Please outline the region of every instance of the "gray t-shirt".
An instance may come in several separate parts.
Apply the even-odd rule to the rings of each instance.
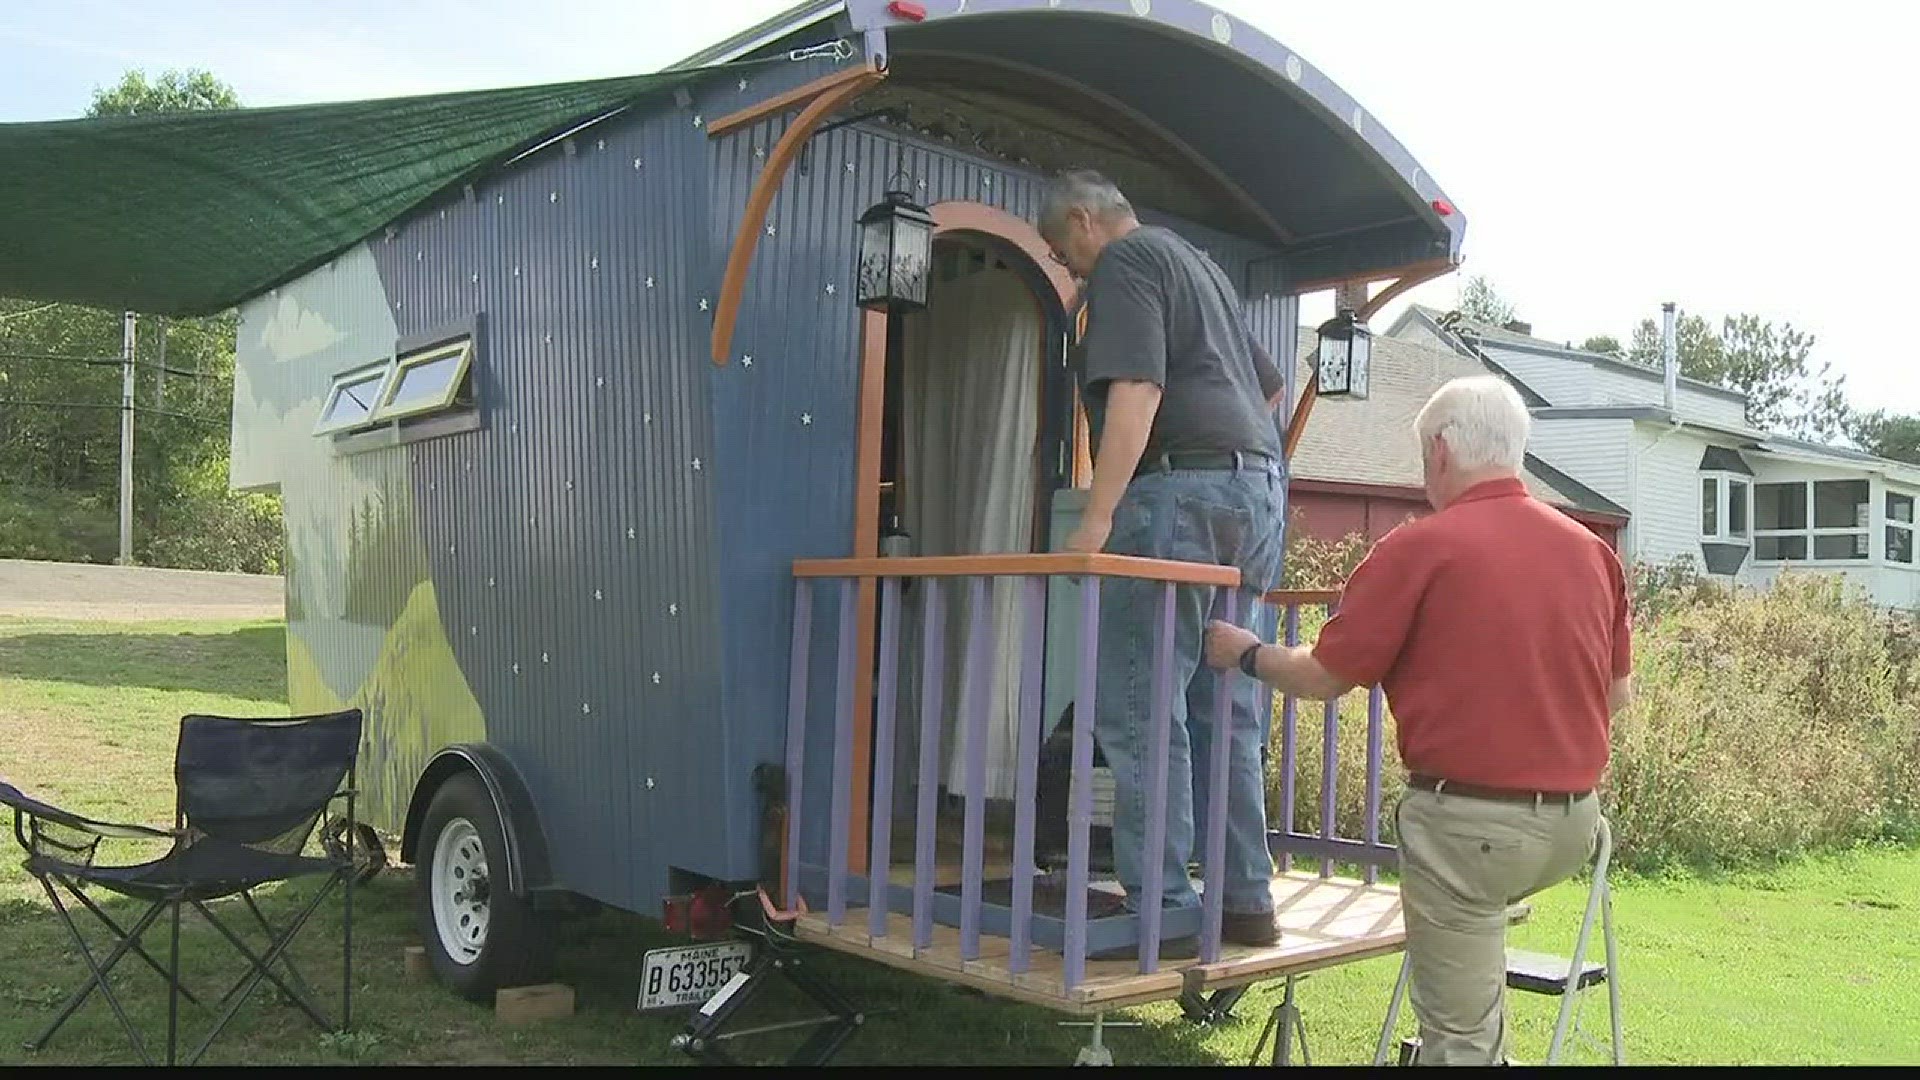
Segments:
[[[1110,379],[1149,381],[1163,390],[1143,460],[1165,452],[1253,450],[1278,458],[1282,452],[1267,401],[1282,388],[1284,376],[1254,340],[1242,317],[1240,301],[1224,271],[1207,255],[1171,229],[1145,225],[1105,246],[1086,285],[1087,328],[1081,343],[1076,373],[1087,405],[1090,430],[1097,452]]]

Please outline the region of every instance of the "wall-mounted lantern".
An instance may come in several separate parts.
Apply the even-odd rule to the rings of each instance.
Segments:
[[[1371,349],[1371,333],[1351,309],[1341,309],[1337,316],[1318,327],[1319,342],[1317,370],[1318,394],[1322,396],[1348,396],[1364,400],[1368,391],[1368,373]]]
[[[903,191],[892,190],[860,217],[861,236],[857,283],[857,303],[862,309],[899,314],[923,310],[927,304],[931,264],[931,249],[935,222],[931,214]]]

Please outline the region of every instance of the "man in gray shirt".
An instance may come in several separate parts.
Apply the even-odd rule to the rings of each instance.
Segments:
[[[1200,250],[1171,230],[1141,225],[1125,197],[1097,172],[1070,172],[1050,186],[1039,226],[1054,258],[1085,282],[1087,321],[1076,368],[1094,443],[1094,477],[1088,504],[1067,549],[1236,566],[1243,572],[1238,608],[1243,625],[1254,621],[1261,595],[1279,584],[1285,504],[1285,466],[1271,411],[1283,395],[1282,373],[1249,334],[1237,294],[1223,271]],[[1223,939],[1260,946],[1277,941],[1270,890],[1272,864],[1266,841],[1261,739],[1265,726],[1250,693],[1235,693],[1228,732],[1215,732],[1214,675],[1200,664],[1203,633],[1217,598],[1213,587],[1181,586],[1176,591],[1173,706],[1164,851],[1145,852],[1152,675],[1162,587],[1153,582],[1107,578],[1102,587],[1094,729],[1116,783],[1112,845],[1129,910],[1139,906],[1144,859],[1163,860],[1163,904],[1170,909],[1198,905],[1187,867],[1193,854],[1197,818],[1208,810],[1208,748],[1215,737],[1230,739]],[[1162,941],[1161,957],[1197,956],[1197,936]]]

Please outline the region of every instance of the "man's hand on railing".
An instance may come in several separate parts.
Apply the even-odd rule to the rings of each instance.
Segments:
[[[1215,669],[1226,670],[1239,666],[1246,651],[1261,644],[1261,639],[1251,631],[1219,620],[1213,620],[1208,624],[1205,641],[1206,662]]]
[[[1247,630],[1215,619],[1208,625],[1204,651],[1208,665],[1223,670],[1240,665],[1249,648],[1258,647],[1249,659],[1248,670],[1255,678],[1292,696],[1320,700],[1334,700],[1353,689],[1356,685],[1328,671],[1306,646],[1270,646]]]

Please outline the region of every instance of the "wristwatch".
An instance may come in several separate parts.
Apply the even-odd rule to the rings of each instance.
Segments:
[[[1243,651],[1238,660],[1238,666],[1246,675],[1257,680],[1259,676],[1257,672],[1257,658],[1263,643],[1255,642]]]

